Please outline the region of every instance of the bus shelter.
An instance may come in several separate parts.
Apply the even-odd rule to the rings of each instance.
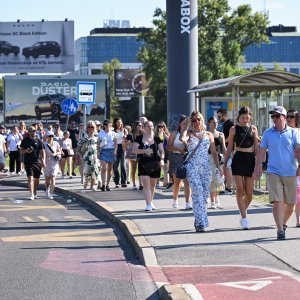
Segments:
[[[205,117],[209,117],[204,110],[206,98],[217,97],[216,99],[220,99],[220,95],[224,96],[230,99],[231,117],[236,120],[237,113],[240,107],[244,105],[245,101],[248,97],[251,109],[252,109],[254,122],[258,128],[260,134],[271,126],[271,120],[268,113],[275,105],[280,105],[288,109],[294,108],[300,112],[300,94],[295,92],[296,88],[300,87],[300,75],[288,72],[280,71],[262,71],[223,79],[215,80],[199,84],[186,92],[195,94],[195,109],[204,113]],[[219,105],[221,108],[223,102],[219,101],[215,108],[215,112],[212,109],[211,113],[215,113]],[[227,109],[229,107],[223,107]]]

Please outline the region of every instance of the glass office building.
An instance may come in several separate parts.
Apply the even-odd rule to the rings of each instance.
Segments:
[[[268,32],[270,43],[263,43],[258,46],[256,45],[250,46],[245,50],[244,54],[245,58],[245,62],[241,66],[246,69],[250,69],[258,65],[259,63],[263,66],[268,70],[274,69],[274,62],[282,67],[287,71],[295,73],[300,75],[300,33],[298,33],[296,27],[287,27],[280,25],[278,26],[268,27]]]
[[[95,28],[90,32],[90,36],[78,38],[75,42],[75,74],[86,75],[98,74],[105,62],[109,62],[116,57],[122,64],[122,68],[141,68],[141,63],[138,62],[137,57],[140,48],[144,45],[144,41],[138,39],[138,33],[149,31],[151,29],[145,28]]]

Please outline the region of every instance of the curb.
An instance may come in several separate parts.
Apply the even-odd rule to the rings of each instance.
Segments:
[[[123,214],[119,214],[112,208],[102,201],[94,201],[93,198],[83,193],[72,190],[66,190],[55,186],[55,191],[61,194],[75,197],[80,201],[90,207],[95,212],[109,220],[120,228],[126,237],[141,261],[146,267],[158,266],[156,255],[153,247],[142,234],[136,224],[132,221],[126,218]],[[178,285],[164,284],[166,283],[160,284],[154,280],[161,300],[187,300],[196,299],[188,294],[185,288]],[[10,186],[27,187],[27,183],[20,182],[2,179],[0,182]],[[42,189],[41,183],[37,189]],[[161,277],[165,277],[162,273]]]

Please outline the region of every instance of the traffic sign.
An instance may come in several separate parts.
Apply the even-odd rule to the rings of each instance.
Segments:
[[[77,99],[78,103],[83,104],[95,104],[96,92],[96,82],[77,82]]]
[[[62,111],[67,115],[72,115],[76,113],[78,109],[78,104],[76,100],[72,98],[66,98],[62,103]]]

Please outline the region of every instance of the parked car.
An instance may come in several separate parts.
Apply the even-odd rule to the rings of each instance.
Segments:
[[[27,47],[23,48],[22,53],[26,58],[29,58],[31,55],[33,58],[37,58],[41,55],[45,55],[47,57],[51,56],[49,55],[55,55],[53,56],[57,57],[59,56],[61,52],[61,48],[59,44],[57,42],[53,41],[45,41],[41,42],[38,42],[31,46],[32,47]]]
[[[52,119],[60,119],[61,107],[63,101],[67,98],[65,95],[61,94],[46,94],[38,97],[35,103],[35,110],[36,118],[41,120],[42,114],[48,113],[52,113],[51,114]]]
[[[9,43],[5,41],[0,41],[0,54],[9,55],[11,53],[15,55],[18,55],[20,51],[20,48],[17,46],[12,45]]]

